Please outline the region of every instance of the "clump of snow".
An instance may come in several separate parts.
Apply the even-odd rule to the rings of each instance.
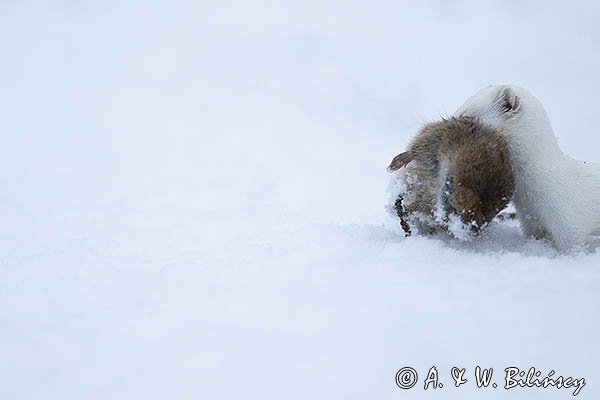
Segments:
[[[398,218],[396,209],[395,208],[395,203],[400,196],[404,196],[408,191],[407,184],[410,184],[413,177],[407,175],[407,171],[403,168],[390,174],[390,178],[387,187],[388,199],[385,208],[389,215],[395,218]]]
[[[430,231],[434,233],[441,234],[448,232],[460,241],[467,241],[473,238],[474,234],[470,224],[466,224],[461,220],[459,216],[453,213],[448,214],[441,202],[441,197],[440,195],[433,207],[433,212],[430,216],[420,212],[413,212],[408,215],[406,221],[409,225],[412,232],[418,233],[421,226],[425,227],[426,233]],[[388,199],[385,209],[389,215],[400,223],[395,206],[395,202],[399,197],[403,197],[403,205],[411,201],[418,201],[413,194],[411,194],[409,188],[419,184],[418,179],[408,168],[403,168],[390,174],[390,179],[387,187]]]
[[[460,241],[467,241],[473,238],[473,234],[470,225],[463,222],[458,215],[452,213],[447,216],[447,221],[443,221],[447,224],[448,230],[452,235]]]

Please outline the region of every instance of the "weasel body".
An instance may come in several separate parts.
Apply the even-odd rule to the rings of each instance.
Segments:
[[[500,133],[507,143],[515,182],[514,203],[523,230],[526,235],[541,238],[548,238],[559,251],[567,251],[574,248],[586,248],[597,247],[600,234],[600,165],[576,160],[564,154],[559,147],[548,117],[543,106],[536,98],[523,88],[503,85],[485,88],[467,100],[455,113],[456,118],[471,117]]]

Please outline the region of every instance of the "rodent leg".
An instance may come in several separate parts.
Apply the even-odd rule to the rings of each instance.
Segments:
[[[402,203],[403,197],[399,195],[395,202],[394,207],[396,211],[396,212],[400,219],[400,223],[402,228],[405,233],[405,237],[407,237],[411,235],[411,230],[409,225],[407,221],[408,214],[403,208]]]

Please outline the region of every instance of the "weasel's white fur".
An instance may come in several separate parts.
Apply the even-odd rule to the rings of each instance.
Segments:
[[[549,238],[558,250],[565,251],[580,247],[586,248],[597,247],[600,234],[600,165],[578,161],[566,155],[560,150],[548,117],[541,103],[525,89],[514,86],[490,86],[477,93],[466,101],[456,112],[455,116],[469,116],[474,117],[500,131],[507,139],[515,183],[514,203],[524,232],[527,236],[544,237]]]

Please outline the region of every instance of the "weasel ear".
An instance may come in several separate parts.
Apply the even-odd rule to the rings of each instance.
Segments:
[[[405,166],[413,160],[413,156],[408,152],[404,152],[394,157],[390,164],[387,168],[389,172],[392,172],[397,170]]]
[[[499,93],[498,97],[498,101],[502,113],[508,116],[518,113],[520,109],[520,100],[513,91],[509,88],[503,88]]]

